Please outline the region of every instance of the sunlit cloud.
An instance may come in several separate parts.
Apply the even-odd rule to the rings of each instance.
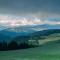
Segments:
[[[29,18],[23,17],[17,18],[12,16],[8,16],[0,15],[0,26],[13,27],[18,26],[31,25],[40,25],[45,24],[52,25],[56,25],[60,24],[60,21],[56,21],[54,20],[52,21],[44,19],[46,20],[44,20],[36,17],[32,18],[27,17]]]
[[[51,21],[47,20],[46,22],[45,20],[45,24],[52,25],[60,25],[60,21]]]
[[[32,19],[23,17],[24,18],[15,18],[8,16],[0,16],[0,25],[9,26],[13,27],[14,26],[20,26],[27,25],[31,25],[42,24],[42,21],[40,19],[36,18]]]

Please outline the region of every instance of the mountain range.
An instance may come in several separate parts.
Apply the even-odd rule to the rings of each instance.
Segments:
[[[48,28],[48,25],[39,25],[39,26],[32,26],[32,27],[31,26],[21,26],[22,27],[6,28],[6,29],[0,31],[0,40],[2,42],[2,41],[11,41],[11,40],[17,40],[18,41],[19,40],[20,41],[21,40],[25,41],[26,40],[32,39],[32,40],[39,40],[40,44],[44,43],[44,42],[54,41],[54,40],[59,40],[60,38],[59,37],[60,37],[60,29],[47,29]],[[38,30],[38,29],[41,29],[41,30]],[[55,39],[56,36],[56,39]],[[37,29],[37,30],[36,30]],[[53,38],[52,38],[53,37]]]

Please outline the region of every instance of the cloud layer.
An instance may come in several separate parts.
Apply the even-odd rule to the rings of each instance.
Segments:
[[[45,24],[52,25],[60,25],[60,21],[56,21],[54,20],[55,18],[51,21],[52,20],[43,19],[45,20],[35,17],[17,17],[5,15],[0,15],[0,26],[11,27],[19,26],[32,25],[30,26],[35,25],[41,25]]]

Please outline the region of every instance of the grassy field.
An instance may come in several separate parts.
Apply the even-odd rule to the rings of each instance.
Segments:
[[[45,39],[40,39],[39,41],[40,46],[41,45],[48,42],[53,41],[55,41],[60,40],[60,33],[58,34],[53,34],[46,36],[45,35]]]
[[[55,51],[53,47],[53,49],[47,49],[47,47],[44,51],[44,48],[36,47],[38,48],[34,48],[28,49],[20,50],[6,51],[0,51],[0,60],[60,60],[60,52],[57,48]]]

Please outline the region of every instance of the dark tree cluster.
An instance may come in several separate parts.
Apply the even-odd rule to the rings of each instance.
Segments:
[[[2,42],[0,42],[0,51],[4,51],[11,50],[24,49],[31,48],[35,47],[32,45],[27,44],[29,43],[24,42],[19,44],[15,41],[10,41],[12,42],[8,43],[4,41]]]

